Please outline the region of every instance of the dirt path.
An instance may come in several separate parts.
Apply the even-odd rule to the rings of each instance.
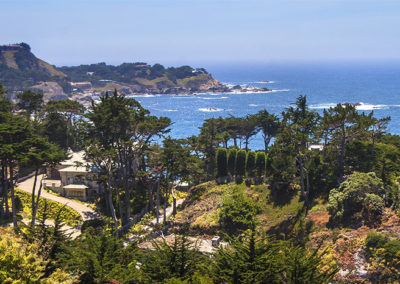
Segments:
[[[172,215],[173,211],[173,204],[172,204],[166,208],[166,217],[167,219]],[[184,201],[185,199],[181,198],[183,199],[178,199],[176,202],[176,207],[180,206]],[[160,210],[159,219],[159,223],[163,222],[163,210]],[[154,225],[155,224],[157,223],[157,219],[156,217],[149,222]]]
[[[98,214],[92,209],[80,202],[70,199],[52,194],[42,189],[41,193],[41,197],[55,201],[65,205],[71,208],[79,213],[82,217],[84,221],[92,219],[96,219],[99,218]],[[34,176],[16,185],[19,189],[31,194],[32,193],[32,189],[34,182]],[[36,185],[36,194],[38,190],[43,176],[44,175],[38,175],[38,181]]]

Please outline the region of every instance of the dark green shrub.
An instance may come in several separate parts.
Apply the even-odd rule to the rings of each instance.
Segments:
[[[391,262],[396,258],[396,256],[400,250],[400,241],[396,240],[391,240],[393,241],[389,241],[384,245],[385,253],[384,252],[385,259],[386,261]]]
[[[248,176],[253,177],[255,174],[256,159],[256,155],[254,151],[250,151],[247,153],[246,166],[246,171]]]
[[[102,230],[106,224],[105,223],[102,219],[91,219],[93,220],[88,220],[84,221],[81,227],[81,231],[82,233],[89,228],[94,228],[96,230]]]
[[[263,152],[257,152],[256,159],[256,164],[257,176],[260,177],[264,176],[265,174],[266,160],[265,153]]]
[[[362,214],[366,223],[371,226],[380,221],[380,217],[383,211],[384,202],[380,196],[385,192],[382,181],[373,172],[369,173],[356,173],[351,174],[337,189],[330,190],[329,199],[328,210],[330,214],[332,222],[339,222],[350,221],[355,214],[362,212]]]
[[[239,150],[237,154],[236,163],[236,175],[240,176],[244,176],[245,175],[246,157],[246,152],[243,150]]]
[[[228,175],[227,160],[227,150],[223,148],[219,148],[217,151],[217,177],[225,177]]]
[[[233,148],[229,150],[228,161],[228,171],[231,176],[234,176],[235,174],[235,167],[236,163],[237,149]]]
[[[254,227],[255,223],[254,217],[260,210],[259,206],[255,203],[253,199],[245,195],[242,188],[238,186],[232,189],[234,190],[233,194],[228,194],[223,198],[222,205],[219,215],[219,220],[222,227],[229,233],[236,233],[240,231],[246,230]]]
[[[374,232],[371,232],[367,234],[367,239],[366,237],[365,245],[367,249],[367,250],[371,255],[374,250],[379,248],[383,248],[385,244],[387,241],[386,236],[382,234]]]

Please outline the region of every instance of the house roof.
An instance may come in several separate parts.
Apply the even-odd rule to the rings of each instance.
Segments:
[[[86,185],[82,184],[70,184],[62,187],[65,189],[87,189],[88,187]]]
[[[60,163],[61,165],[68,166],[72,166],[77,164],[75,163],[81,163],[86,164],[87,162],[84,158],[84,151],[77,152],[73,152],[69,151],[68,154],[71,155],[71,158]]]
[[[59,172],[71,172],[82,173],[86,173],[90,172],[89,168],[81,166],[69,166],[65,168],[59,170]]]

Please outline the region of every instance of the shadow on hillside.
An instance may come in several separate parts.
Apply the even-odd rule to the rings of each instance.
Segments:
[[[296,243],[300,245],[304,244],[308,240],[308,236],[311,232],[312,227],[314,222],[304,220],[307,210],[306,204],[300,209],[295,216],[291,216],[277,225],[271,227],[266,231],[267,235],[274,237],[277,240],[285,240],[292,239]]]

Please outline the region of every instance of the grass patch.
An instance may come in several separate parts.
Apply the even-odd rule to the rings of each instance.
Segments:
[[[70,226],[75,226],[82,222],[82,218],[79,213],[74,210],[73,209],[58,202],[46,199],[47,203],[48,217],[49,219],[54,220],[57,214],[62,207],[64,207],[61,213],[61,221]],[[32,218],[31,214],[32,210],[31,201],[32,195],[26,192],[16,189],[16,195],[20,200],[22,204],[22,210],[26,218]],[[44,203],[45,203],[44,198],[41,198],[39,202],[38,215],[39,219],[42,211],[43,213]]]

